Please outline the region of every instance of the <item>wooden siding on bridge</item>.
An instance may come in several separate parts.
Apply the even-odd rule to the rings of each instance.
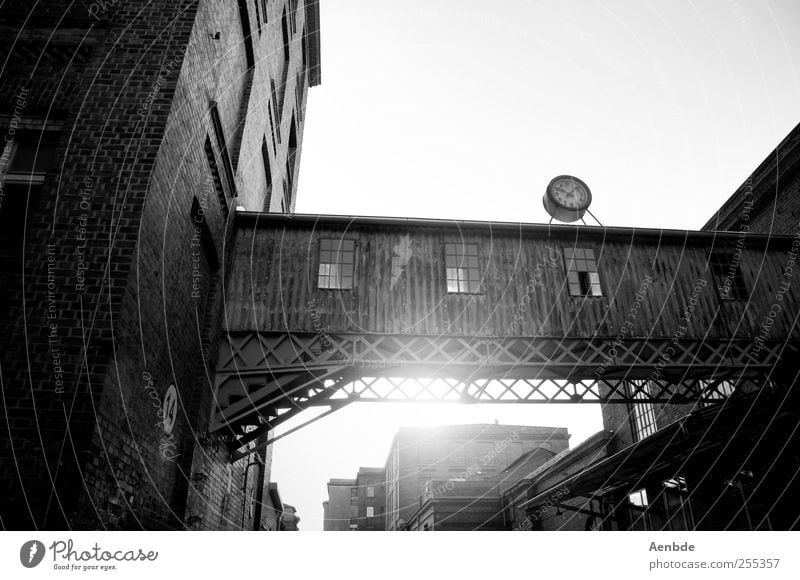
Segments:
[[[226,293],[227,331],[362,332],[436,335],[613,337],[692,338],[756,337],[762,330],[762,323],[774,311],[768,339],[799,337],[793,325],[798,308],[798,281],[781,290],[781,283],[795,280],[784,273],[793,239],[748,237],[743,242],[730,233],[713,238],[707,233],[669,233],[660,237],[652,230],[626,230],[579,226],[520,226],[470,222],[438,222],[427,225],[420,220],[328,219],[324,216],[296,216],[280,218],[263,214],[245,214],[239,217],[234,250],[235,258]],[[353,290],[317,289],[320,238],[355,241],[355,274]],[[446,243],[477,243],[481,280],[478,294],[448,294],[444,258]],[[603,297],[576,297],[568,294],[563,248],[594,248],[603,292]],[[739,266],[746,293],[745,300],[725,301],[718,298],[714,277],[706,264],[711,243],[717,249],[740,250]],[[683,315],[694,305],[688,323]]]

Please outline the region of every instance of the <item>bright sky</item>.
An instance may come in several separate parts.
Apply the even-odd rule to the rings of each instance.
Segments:
[[[547,222],[541,198],[549,179],[564,172],[582,178],[593,190],[593,213],[606,225],[698,229],[800,120],[800,36],[800,4],[797,0],[625,1],[506,0],[500,3],[472,0],[338,0],[321,3],[322,84],[309,92],[296,212]],[[569,427],[573,446],[602,427],[597,406],[480,406],[356,404],[291,435],[275,444],[273,474],[285,502],[297,506],[303,530],[321,529],[327,479],[354,476],[359,466],[383,466],[392,437],[400,426],[490,422]]]

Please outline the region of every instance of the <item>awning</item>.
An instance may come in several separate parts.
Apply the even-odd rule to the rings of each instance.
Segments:
[[[762,393],[753,393],[745,395],[732,397],[726,401],[692,412],[641,441],[591,465],[580,472],[556,483],[521,504],[519,508],[529,508],[541,504],[558,492],[560,501],[572,497],[596,497],[623,486],[634,488],[643,482],[645,477],[663,476],[667,480],[677,475],[674,470],[692,460],[697,461],[700,457],[728,445],[733,441],[750,438],[754,432],[763,432],[766,426],[774,424],[796,414],[782,397],[766,396]],[[539,482],[548,476],[546,472],[539,475]]]

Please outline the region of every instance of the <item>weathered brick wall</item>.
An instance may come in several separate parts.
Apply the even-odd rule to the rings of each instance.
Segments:
[[[722,206],[718,212],[703,226],[703,230],[725,230],[757,234],[783,234],[794,235],[800,232],[800,124],[790,132]],[[604,427],[615,431],[613,448],[617,450],[635,441],[631,419],[632,408],[621,405],[605,405],[603,409]],[[655,405],[654,410],[659,428],[677,420],[696,409],[698,405]]]
[[[249,458],[230,466],[228,450],[218,437],[208,435],[217,334],[224,324],[220,317],[232,219],[237,205],[260,210],[264,202],[263,166],[242,160],[260,159],[261,141],[269,131],[267,115],[258,105],[268,71],[267,39],[281,28],[263,29],[248,108],[243,33],[236,0],[189,2],[128,1],[78,5],[66,11],[67,2],[52,2],[22,31],[32,39],[0,79],[0,103],[11,112],[20,86],[28,87],[27,115],[63,119],[57,165],[29,207],[23,266],[3,278],[5,335],[2,340],[3,413],[9,416],[8,430],[0,440],[0,462],[20,469],[4,469],[0,477],[0,516],[5,527],[234,528],[254,526],[244,501],[254,493],[257,469],[252,468],[246,490],[243,475]],[[216,101],[229,149],[235,153],[238,201],[216,191],[204,146],[208,134],[221,172],[221,157],[209,116],[210,102]],[[170,436],[161,428],[159,412],[168,384],[174,383],[179,393],[178,419]],[[3,5],[6,38],[16,38],[29,8],[26,2]],[[53,29],[61,47],[30,79],[32,54]],[[215,275],[210,256],[198,243],[198,222],[207,224],[221,268]],[[57,394],[53,344],[57,347],[64,394]],[[285,165],[286,137],[276,159],[275,168]],[[272,452],[267,452],[265,482],[268,478]],[[191,214],[195,196],[203,212]],[[297,101],[287,90],[286,105]]]
[[[748,231],[754,233],[797,234],[800,217],[800,125],[797,125],[774,149],[701,229],[708,230]]]
[[[3,19],[8,26],[16,26],[20,37],[41,37],[44,29],[62,40],[61,52],[85,53],[74,66],[56,59],[51,67],[35,68],[33,64],[48,46],[21,54],[14,67],[3,71],[2,87],[12,86],[17,78],[32,75],[30,116],[49,118],[53,110],[64,116],[56,165],[28,209],[23,267],[6,304],[7,333],[3,374],[5,398],[15,406],[10,411],[9,442],[21,470],[17,473],[4,471],[4,486],[14,490],[4,496],[4,524],[10,527],[98,526],[108,506],[107,496],[79,510],[76,501],[85,484],[92,485],[92,476],[81,472],[113,455],[124,465],[129,449],[118,441],[100,454],[89,452],[89,444],[109,382],[105,373],[115,345],[113,326],[128,280],[147,183],[161,139],[165,116],[153,118],[150,132],[141,134],[135,107],[152,90],[152,73],[181,43],[180,35],[190,29],[193,9],[175,4],[168,8],[152,4],[139,13],[146,2],[116,3],[98,21],[79,4],[66,11],[66,3],[52,2],[47,7],[54,15],[67,13],[70,30],[62,35],[56,19]],[[96,485],[126,490],[130,484],[107,480]],[[171,94],[167,91],[157,97],[166,112]],[[22,488],[27,495],[29,510],[18,501]],[[88,51],[81,49],[83,34],[91,41]],[[45,93],[33,94],[37,87],[46,87]]]

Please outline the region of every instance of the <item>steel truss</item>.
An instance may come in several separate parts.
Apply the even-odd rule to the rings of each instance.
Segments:
[[[770,384],[780,360],[793,359],[800,349],[796,342],[768,342],[753,356],[753,341],[744,339],[685,340],[542,337],[474,337],[456,336],[250,332],[226,333],[220,352],[216,376],[216,406],[210,431],[225,429],[238,436],[237,446],[252,442],[269,430],[307,408],[325,406],[335,409],[355,401],[473,403],[651,403],[680,404],[715,400],[728,395],[732,388],[749,391]]]

